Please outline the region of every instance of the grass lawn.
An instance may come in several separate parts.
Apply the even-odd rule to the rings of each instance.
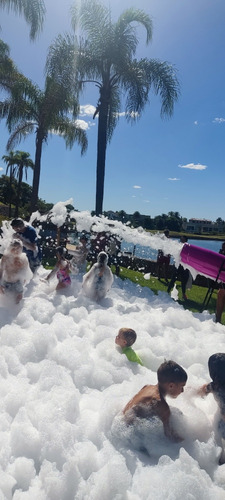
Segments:
[[[120,278],[124,280],[128,279],[137,284],[143,286],[150,288],[155,294],[158,294],[158,291],[162,291],[166,292],[168,286],[165,280],[150,275],[150,279],[145,279],[143,273],[126,268],[120,266]],[[198,286],[193,284],[191,290],[187,290],[186,294],[188,298],[185,302],[182,297],[181,285],[180,281],[176,281],[176,287],[178,291],[178,301],[184,308],[189,310],[193,312],[202,312],[202,305],[207,292],[207,288]],[[213,293],[208,306],[207,309],[211,314],[215,314],[217,294],[217,289]],[[50,270],[55,266],[56,260],[51,257],[48,261],[43,264],[45,268]],[[225,312],[223,312],[222,319],[222,324],[225,325]],[[111,265],[112,272],[115,274],[115,267]],[[89,263],[87,266],[87,270],[89,270]]]
[[[167,292],[167,284],[165,280],[150,275],[150,279],[145,279],[143,273],[120,267],[120,279],[129,279],[135,283],[141,286],[148,286],[156,295],[160,291]],[[191,289],[186,292],[188,298],[185,302],[182,297],[181,284],[179,281],[176,281],[176,287],[178,291],[178,301],[184,308],[189,310],[193,312],[202,312],[202,305],[207,292],[207,288],[198,286],[193,284]],[[213,293],[208,306],[207,309],[211,314],[215,313],[216,305],[217,293],[217,289]],[[225,311],[222,316],[222,324],[225,324]],[[114,273],[114,269],[112,265],[112,270]]]

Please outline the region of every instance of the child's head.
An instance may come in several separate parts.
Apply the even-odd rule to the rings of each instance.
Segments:
[[[108,256],[107,256],[106,252],[103,251],[99,253],[97,258],[97,262],[101,265],[107,264],[108,260]]]
[[[158,379],[159,387],[163,390],[164,394],[167,394],[172,397],[175,398],[182,392],[187,380],[187,374],[185,370],[179,365],[175,361],[169,360],[161,364],[157,371],[157,375]]]
[[[81,234],[80,238],[79,239],[80,241],[84,246],[87,242],[87,236],[85,234]]]
[[[66,253],[66,252],[65,248],[59,246],[59,247],[56,248],[56,255],[60,257],[64,257]]]
[[[115,343],[121,347],[127,347],[131,346],[135,342],[137,337],[136,333],[133,329],[129,328],[121,328],[119,331],[117,337],[116,335]]]
[[[23,246],[21,241],[19,240],[14,240],[14,241],[10,243],[9,250],[12,254],[18,254],[22,253]]]
[[[25,225],[23,220],[20,218],[16,218],[18,219],[13,219],[11,222],[12,229],[17,232],[20,232],[24,230],[25,229]]]
[[[221,386],[225,386],[225,353],[218,353],[211,355],[208,361],[208,363],[209,373],[211,378],[214,383]]]

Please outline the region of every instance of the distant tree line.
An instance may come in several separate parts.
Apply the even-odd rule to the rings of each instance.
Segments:
[[[182,224],[186,219],[181,216],[179,212],[175,212],[171,211],[167,214],[162,214],[157,216],[153,218],[151,216],[140,214],[137,210],[132,214],[128,214],[123,210],[114,213],[110,212],[104,212],[104,215],[110,218],[114,218],[124,223],[130,222],[132,226],[136,228],[140,226],[148,230],[163,230],[167,228],[172,231],[180,232],[182,229]]]
[[[183,223],[187,221],[187,218],[183,217],[177,212],[171,211],[165,214],[158,215],[152,218],[151,216],[140,214],[137,210],[132,214],[128,214],[122,210],[114,213],[112,212],[104,212],[104,215],[110,218],[114,218],[124,223],[130,222],[131,226],[136,228],[140,226],[147,230],[154,230],[163,231],[164,229],[168,229],[175,232],[183,232]],[[224,225],[224,233],[225,231],[225,221],[220,217],[215,221],[219,225]]]

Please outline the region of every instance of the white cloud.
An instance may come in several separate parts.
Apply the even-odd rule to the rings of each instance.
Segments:
[[[223,117],[219,118],[215,118],[213,121],[213,123],[219,123],[220,124],[225,122],[225,118],[221,118]]]
[[[78,119],[77,121],[76,119],[76,123],[81,129],[86,130],[87,130],[92,126],[96,124],[90,122],[86,122],[85,120]]]
[[[0,167],[0,171],[3,171],[5,169],[2,167]]]
[[[181,168],[185,169],[200,170],[204,170],[208,167],[205,165],[190,163],[191,164],[182,165],[178,165],[180,169]]]
[[[143,200],[145,204],[146,203],[150,203],[150,200]]]
[[[168,180],[173,181],[178,181],[181,179],[174,177],[176,178],[168,178]]]
[[[133,188],[136,189],[141,189],[141,186],[137,185],[134,185]]]
[[[80,115],[83,116],[92,116],[92,118],[96,110],[96,107],[90,104],[88,104],[80,106]]]
[[[91,129],[89,128],[96,125],[95,124],[93,121],[93,123],[89,121],[87,123],[85,120],[77,119],[74,123],[80,128],[83,130],[87,130]],[[56,135],[62,137],[64,137],[64,134],[59,132],[59,131],[52,129],[51,132],[51,134]]]
[[[198,125],[198,121],[196,121],[198,120],[194,121],[194,125]]]

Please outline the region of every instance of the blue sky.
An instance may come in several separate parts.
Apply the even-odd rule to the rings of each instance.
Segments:
[[[131,126],[121,117],[107,151],[104,202],[104,210],[125,210],[128,214],[136,211],[153,216],[177,210],[183,217],[207,218],[215,221],[219,217],[225,219],[224,209],[225,107],[224,83],[225,79],[224,51],[225,41],[225,0],[137,0],[104,0],[103,4],[110,5],[115,20],[124,9],[132,6],[143,9],[153,20],[153,41],[146,48],[143,29],[138,31],[140,38],[138,57],[156,58],[171,63],[176,67],[181,89],[181,94],[172,118],[161,120],[160,115],[160,100],[151,93],[149,105],[138,122]],[[90,85],[81,97],[82,113],[80,117],[86,124],[89,144],[87,154],[81,158],[79,147],[75,144],[72,150],[67,150],[63,139],[53,135],[43,149],[39,196],[49,202],[63,201],[72,197],[75,208],[79,210],[94,210],[95,202],[97,121],[92,119],[92,110],[98,99],[96,88]],[[48,47],[57,35],[70,30],[69,8],[72,0],[45,0],[47,11],[44,29],[35,43],[29,42],[29,29],[22,18],[1,11],[1,38],[10,46],[11,56],[19,69],[42,88],[44,83],[44,69]],[[16,149],[28,151],[34,159],[35,136],[31,136],[18,145]],[[5,149],[8,133],[2,121],[0,125],[0,158],[6,153]],[[0,159],[1,173],[5,173],[5,163]]]

